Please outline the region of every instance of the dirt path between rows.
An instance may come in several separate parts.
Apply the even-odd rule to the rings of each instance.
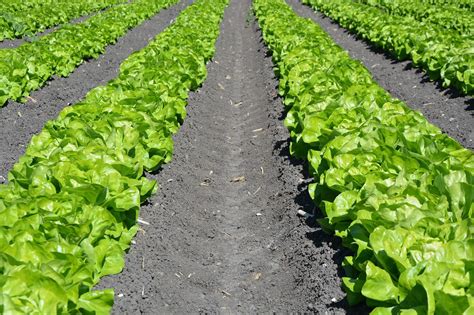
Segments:
[[[277,81],[273,76],[271,58],[267,56],[250,9],[251,0],[233,0],[226,11],[214,59],[208,66],[208,76],[202,88],[190,96],[187,117],[179,133],[174,137],[175,147],[174,160],[153,176],[160,184],[160,190],[141,210],[142,227],[126,257],[126,268],[121,274],[103,279],[99,288],[114,287],[116,296],[113,313],[122,314],[251,313],[265,313],[312,312],[325,314],[362,313],[362,309],[348,309],[340,283],[341,270],[338,266],[344,254],[339,243],[316,228],[311,228],[295,215],[298,209],[312,210],[308,198],[302,166],[288,158],[288,134],[282,122],[283,107],[276,91]]]
[[[40,90],[32,92],[30,100],[24,104],[10,101],[0,111],[0,184],[6,181],[8,172],[23,153],[32,136],[40,132],[46,122],[57,117],[59,112],[65,107],[78,102],[94,87],[105,84],[118,75],[119,66],[130,54],[143,48],[159,33],[188,5],[194,1],[190,0],[183,0],[178,4],[162,11],[128,32],[118,40],[116,44],[108,46],[105,53],[97,59],[89,60],[85,62],[66,78],[56,77]]]
[[[372,74],[377,83],[392,94],[391,95],[403,101],[413,109],[419,111],[433,124],[439,127],[442,131],[461,143],[464,147],[474,150],[474,101],[472,97],[459,96],[455,91],[440,88],[439,83],[429,81],[424,73],[420,70],[412,67],[412,63],[408,61],[399,62],[382,52],[374,49],[368,44],[320,13],[305,5],[301,4],[300,0],[286,0],[298,14],[311,19],[322,27],[333,39],[337,44],[348,51],[352,58],[360,60]]]

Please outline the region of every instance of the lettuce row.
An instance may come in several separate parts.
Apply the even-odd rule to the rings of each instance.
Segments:
[[[326,231],[335,233],[354,254],[345,258],[344,265],[347,277],[342,278],[349,302],[355,304],[365,299],[369,305],[375,307],[373,314],[460,314],[474,312],[474,230],[473,226],[474,198],[474,154],[430,124],[421,114],[410,109],[401,101],[393,98],[372,79],[368,70],[359,62],[351,59],[346,51],[337,46],[321,28],[309,20],[297,16],[283,0],[254,0],[254,10],[262,30],[264,40],[272,52],[280,82],[279,89],[288,112],[284,122],[290,131],[291,140],[290,153],[308,161],[314,181],[309,188],[310,195],[324,216],[318,221]]]
[[[411,16],[417,20],[436,25],[448,29],[455,30],[459,33],[469,36],[474,36],[474,18],[473,13],[452,5],[431,5],[426,3],[409,0],[356,0],[359,2],[377,7],[394,15],[407,16]]]
[[[42,37],[37,41],[24,44],[17,48],[0,50],[0,106],[4,105],[8,99],[23,100],[30,92],[39,88],[54,75],[67,76],[79,65],[88,58],[96,58],[105,51],[106,46],[114,42],[129,30],[168,6],[175,4],[179,0],[136,0],[131,3],[116,6],[104,12],[98,14],[79,24],[67,25],[54,32]]]
[[[415,66],[424,69],[432,80],[441,80],[444,87],[452,86],[465,94],[472,95],[474,91],[474,37],[467,35],[463,36],[454,31],[449,30],[416,20],[412,17],[393,16],[376,8],[349,0],[302,0],[303,3],[308,4],[332,18],[342,26],[356,33],[373,44],[389,52],[396,58],[401,60],[411,59]]]
[[[421,2],[436,5],[447,5],[472,11],[473,9],[474,11],[474,2],[471,0],[421,0]]]
[[[67,22],[72,19],[91,13],[98,11],[117,4],[126,2],[126,0],[81,0],[77,1],[63,0],[52,1],[38,0],[28,1],[0,1],[0,5],[2,9],[0,13],[0,41],[7,39],[19,38],[25,35],[32,35],[59,24]]]
[[[101,277],[120,272],[124,264],[123,256],[138,228],[136,223],[141,203],[156,190],[156,182],[144,178],[144,171],[153,171],[171,159],[173,147],[172,136],[177,131],[186,114],[185,106],[189,91],[198,88],[207,75],[206,63],[214,54],[214,45],[219,33],[219,26],[228,0],[198,0],[182,12],[176,21],[140,52],[132,54],[121,66],[119,76],[105,85],[91,90],[83,101],[62,111],[57,119],[48,122],[40,134],[33,137],[24,155],[9,174],[9,183],[0,186],[0,278],[0,311],[7,314],[108,313],[113,302],[113,290],[92,290]]]

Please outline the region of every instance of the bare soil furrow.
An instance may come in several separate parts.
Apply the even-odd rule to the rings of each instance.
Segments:
[[[340,284],[341,269],[339,265],[345,253],[336,239],[325,234],[317,227],[310,227],[295,214],[298,209],[312,210],[302,164],[290,159],[288,153],[288,133],[282,122],[283,106],[277,95],[277,81],[272,70],[273,66],[250,10],[251,0],[233,0],[226,11],[214,59],[208,66],[208,76],[202,88],[190,95],[187,116],[180,131],[174,138],[175,149],[173,161],[155,174],[149,175],[160,182],[160,191],[141,209],[141,218],[148,223],[143,225],[126,257],[125,270],[120,274],[103,279],[100,288],[114,287],[117,296],[114,308],[115,314],[249,313],[270,313],[307,312],[339,314],[363,312],[363,309],[350,309],[346,304]]]

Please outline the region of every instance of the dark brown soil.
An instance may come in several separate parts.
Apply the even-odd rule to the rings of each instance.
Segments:
[[[295,214],[298,209],[313,210],[308,195],[302,166],[288,157],[288,133],[282,123],[283,107],[277,95],[277,81],[273,76],[271,59],[267,55],[250,12],[250,0],[233,0],[226,11],[214,60],[208,66],[208,76],[202,88],[190,95],[187,117],[180,131],[174,138],[175,147],[174,160],[152,177],[159,181],[161,189],[141,211],[141,218],[150,224],[144,224],[126,258],[126,268],[121,274],[103,279],[100,288],[114,287],[116,292],[115,314],[144,314],[227,313],[271,313],[306,312],[339,314],[348,312],[353,314],[364,310],[348,309],[341,289],[339,264],[344,256],[340,244],[317,228],[311,228]]]
[[[25,104],[10,101],[6,106],[0,109],[0,149],[0,184],[6,180],[7,173],[22,154],[33,135],[39,133],[46,121],[55,118],[63,107],[79,102],[90,89],[106,83],[117,76],[120,64],[133,52],[140,50],[147,45],[149,41],[171,23],[183,8],[193,1],[191,0],[182,0],[179,4],[162,11],[150,19],[130,31],[119,39],[116,44],[107,47],[106,52],[97,59],[86,61],[80,66],[67,78],[55,77],[42,89],[31,93],[31,99]]]
[[[126,258],[126,267],[121,274],[104,278],[99,288],[114,287],[116,294],[114,314],[263,313],[367,314],[366,307],[349,308],[340,285],[343,274],[340,265],[346,252],[336,238],[323,233],[319,227],[296,216],[297,209],[312,212],[313,206],[307,192],[308,181],[303,164],[290,158],[288,150],[288,133],[282,122],[285,115],[277,90],[278,82],[273,73],[271,60],[250,10],[251,0],[233,0],[226,11],[214,59],[208,65],[208,77],[201,89],[190,94],[187,117],[180,131],[174,138],[175,149],[174,160],[156,173],[146,175],[160,182],[160,191],[142,207],[140,230]],[[90,89],[115,77],[120,63],[133,52],[145,46],[149,40],[166,27],[191,0],[183,0],[180,4],[162,12],[128,33],[97,60],[88,61],[67,78],[54,78],[47,87],[32,94],[32,99],[26,104],[10,103],[0,110],[0,182],[4,181],[8,170],[23,152],[32,135],[38,133],[46,121],[55,117],[62,108],[79,101]],[[472,114],[465,110],[467,99],[442,92],[432,83],[424,81],[422,74],[371,50],[364,44],[294,0],[287,0],[302,14],[319,21],[334,34],[336,41],[365,63],[380,84],[411,105],[418,104],[428,118],[465,145],[472,148]],[[455,120],[444,119],[439,111],[444,103],[444,114]]]
[[[314,12],[310,7],[301,4],[300,0],[286,0],[300,16],[309,18],[320,25],[334,40],[337,44],[348,51],[351,57],[362,62],[372,74],[375,80],[395,97],[403,101],[413,109],[419,111],[433,124],[437,126],[445,133],[459,142],[465,147],[474,150],[474,98],[462,96],[452,89],[442,89],[439,83],[430,81],[422,71],[413,67],[410,61],[399,62],[382,51],[373,48],[367,43],[341,27],[330,19],[318,12]]]

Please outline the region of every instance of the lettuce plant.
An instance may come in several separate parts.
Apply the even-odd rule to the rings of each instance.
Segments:
[[[27,35],[32,35],[59,24],[68,22],[69,20],[83,16],[109,7],[117,4],[126,2],[126,0],[77,0],[73,1],[67,0],[29,0],[25,1],[17,0],[4,0],[0,2],[1,11],[0,14],[0,41],[7,39],[18,38]]]
[[[173,24],[160,34],[145,49],[131,55],[121,66],[119,76],[105,85],[91,90],[83,101],[64,109],[57,119],[48,122],[40,133],[33,137],[25,153],[9,174],[9,183],[0,186],[0,287],[0,312],[11,314],[108,313],[113,302],[113,289],[92,290],[101,277],[120,272],[124,264],[123,256],[138,228],[136,224],[141,203],[156,190],[156,182],[145,178],[144,171],[153,171],[170,160],[173,148],[172,135],[177,131],[186,114],[185,106],[189,91],[198,88],[207,75],[206,62],[214,55],[214,46],[227,0],[197,0],[194,4],[185,9]]]
[[[450,30],[454,30],[463,35],[470,36],[474,35],[474,20],[471,12],[456,5],[434,5],[418,1],[404,0],[357,0],[358,2],[379,8],[384,11],[393,15],[406,16],[410,16],[420,21],[424,22],[427,27],[431,24]]]
[[[0,50],[0,106],[4,105],[9,99],[16,100],[24,100],[30,92],[41,87],[54,75],[67,76],[86,59],[96,58],[105,51],[107,45],[115,43],[117,39],[129,30],[168,6],[175,4],[178,0],[137,0],[132,2],[116,6],[106,11],[93,16],[82,23],[67,25],[56,31],[42,37],[36,41],[26,43],[16,48]]]
[[[345,258],[344,265],[346,272],[343,282],[349,303],[358,303],[364,300],[374,308],[372,314],[468,314],[474,311],[473,283],[474,249],[473,229],[474,197],[474,154],[430,124],[421,114],[410,109],[401,101],[393,98],[374,81],[369,72],[361,63],[350,58],[347,52],[336,45],[324,31],[310,20],[297,16],[283,0],[255,0],[254,7],[265,41],[272,53],[280,83],[279,89],[288,112],[285,121],[291,136],[290,152],[297,157],[307,160],[314,180],[308,190],[323,217],[319,222],[326,231],[336,234],[354,254]]]
[[[303,0],[303,3],[309,4],[335,20],[343,27],[349,29],[376,46],[390,53],[399,60],[411,59],[414,65],[425,70],[431,80],[441,80],[444,87],[453,87],[462,93],[470,95],[474,92],[474,40],[471,34],[462,35],[454,30],[448,30],[442,27],[426,22],[420,22],[409,16],[390,15],[374,7],[349,0],[335,0],[331,1],[319,0]]]

